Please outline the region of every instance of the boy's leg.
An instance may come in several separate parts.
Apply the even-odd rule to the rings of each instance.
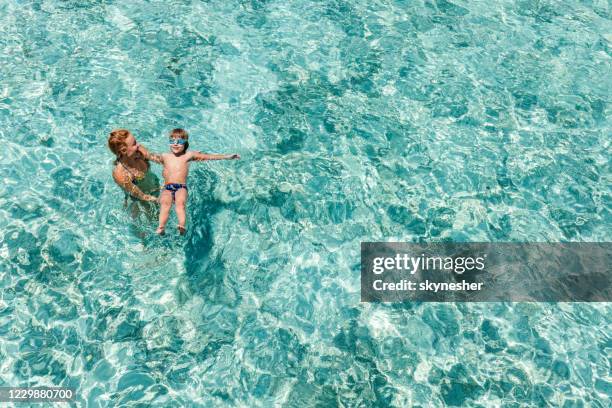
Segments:
[[[163,234],[169,215],[170,209],[172,205],[172,193],[167,190],[163,190],[160,196],[160,207],[159,222],[159,226],[156,232],[159,234]]]
[[[175,194],[175,210],[177,215],[178,221],[178,228],[180,233],[183,234],[185,233],[186,214],[185,205],[187,200],[188,194],[187,190],[184,188],[180,188]]]

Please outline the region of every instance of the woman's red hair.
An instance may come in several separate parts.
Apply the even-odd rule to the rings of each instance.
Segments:
[[[126,139],[132,134],[126,129],[116,129],[112,131],[111,130],[108,141],[108,146],[111,151],[116,155],[117,159],[123,154],[127,148]]]

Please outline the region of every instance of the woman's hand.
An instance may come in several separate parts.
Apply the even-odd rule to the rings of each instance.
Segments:
[[[234,154],[230,155],[229,159],[231,160],[236,159],[240,159],[240,155],[238,154]]]
[[[144,198],[146,201],[158,203],[159,202],[159,198],[155,196],[151,195],[146,195]]]

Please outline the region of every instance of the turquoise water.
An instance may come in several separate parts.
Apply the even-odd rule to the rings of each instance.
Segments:
[[[81,406],[418,406],[527,406],[606,407],[610,405],[611,308],[609,304],[360,304],[359,299],[359,245],[361,241],[610,241],[610,174],[611,8],[606,1],[349,1],[7,1],[0,3],[0,161],[4,182],[0,187],[0,386],[57,385],[76,387]],[[152,151],[164,151],[167,132],[178,125],[188,129],[193,150],[242,154],[242,160],[191,165],[187,237],[179,237],[172,227],[165,238],[155,237],[156,219],[133,219],[110,175],[113,158],[105,145],[109,130],[126,126]]]

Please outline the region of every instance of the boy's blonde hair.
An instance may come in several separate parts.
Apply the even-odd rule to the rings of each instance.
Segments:
[[[189,144],[188,140],[189,136],[187,132],[184,129],[180,128],[176,128],[172,130],[170,134],[170,138],[176,139],[178,138],[183,139],[187,142],[184,145],[184,151],[187,151]]]

